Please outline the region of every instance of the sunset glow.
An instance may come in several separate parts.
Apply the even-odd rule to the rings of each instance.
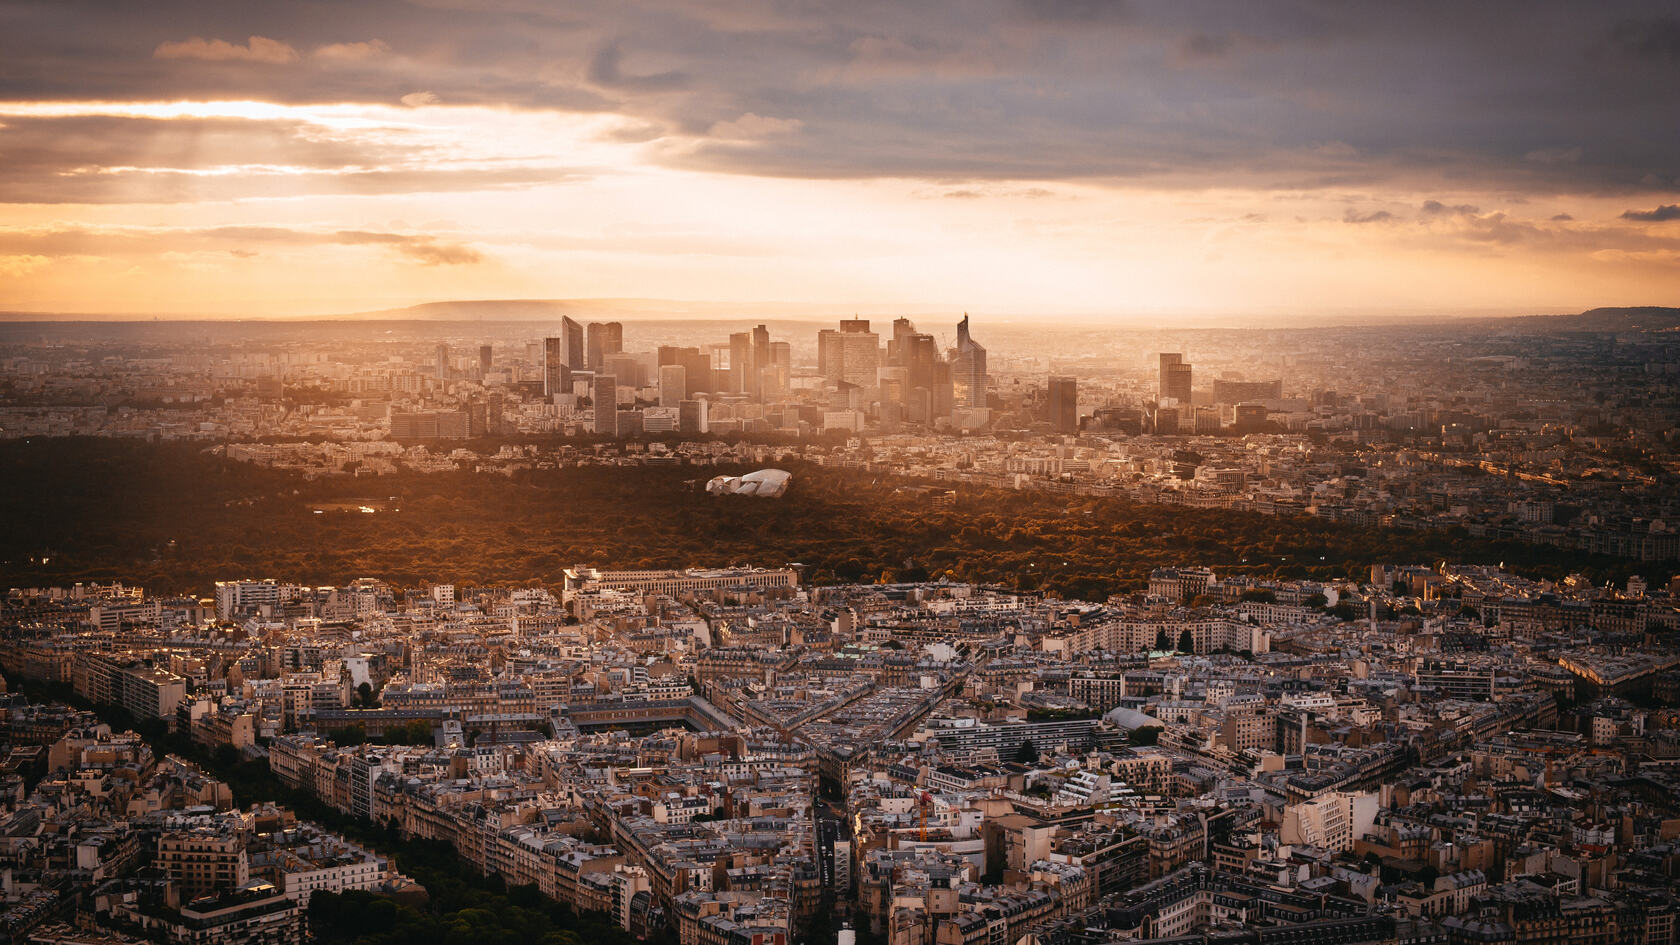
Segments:
[[[58,5],[12,4],[0,50],[11,73],[0,115],[0,308],[24,312],[253,315],[349,313],[448,298],[659,297],[722,301],[941,306],[1002,313],[1251,319],[1332,312],[1429,313],[1553,311],[1670,300],[1680,288],[1680,165],[1673,142],[1602,132],[1606,109],[1655,129],[1679,127],[1673,96],[1657,96],[1649,83],[1680,78],[1672,57],[1615,47],[1638,12],[1539,11],[1533,40],[1562,59],[1470,44],[1413,17],[1387,31],[1324,9],[1208,35],[1158,10],[1108,17],[1106,4],[1005,4],[942,20],[931,6],[902,22],[805,21],[796,14],[654,3],[635,27],[507,8],[473,16],[443,4],[396,5],[384,19],[323,24],[227,11],[185,30],[119,11],[88,38],[104,52],[78,72],[46,37],[62,14]],[[1569,90],[1540,121],[1513,117],[1535,94]],[[1509,59],[1453,87],[1479,55]],[[1579,78],[1590,77],[1604,100],[1582,101]]]

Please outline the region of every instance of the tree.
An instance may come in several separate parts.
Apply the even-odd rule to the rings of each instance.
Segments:
[[[363,708],[376,708],[372,688],[369,682],[364,681],[357,686],[356,693],[356,704]]]
[[[1023,740],[1016,752],[1014,759],[1017,763],[1026,764],[1035,764],[1039,759],[1039,753],[1031,738]]]
[[[1314,593],[1306,599],[1305,604],[1309,607],[1317,609],[1322,609],[1327,605],[1328,599],[1326,595],[1322,593]]]
[[[1185,628],[1179,635],[1178,644],[1177,648],[1179,652],[1186,653],[1195,653],[1194,635],[1189,628]]]
[[[1171,648],[1171,642],[1168,633],[1164,627],[1157,632],[1154,650],[1159,651],[1165,651]]]

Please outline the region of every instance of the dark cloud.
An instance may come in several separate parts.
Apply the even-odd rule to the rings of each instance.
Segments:
[[[17,254],[50,257],[81,256],[143,256],[164,253],[219,252],[246,259],[257,255],[264,247],[367,246],[383,247],[421,265],[469,265],[484,261],[483,253],[463,243],[440,239],[432,235],[358,230],[325,231],[263,226],[230,226],[209,228],[58,227],[0,230],[0,254]]]
[[[1668,205],[1660,205],[1650,210],[1628,210],[1620,215],[1622,219],[1645,222],[1665,222],[1680,220],[1680,205],[1672,204]]]
[[[1053,23],[1070,22],[1084,24],[1130,20],[1132,10],[1127,0],[1016,0],[1018,9],[1028,17],[1034,20]]]
[[[621,113],[651,139],[681,133],[701,138],[694,146],[661,148],[662,160],[691,168],[789,177],[1090,180],[1196,187],[1227,185],[1289,189],[1395,185],[1418,191],[1613,194],[1680,193],[1680,143],[1650,130],[1680,127],[1680,97],[1672,94],[1678,35],[1675,18],[1637,0],[1585,4],[1561,0],[1334,5],[1314,0],[1257,0],[1220,8],[1094,0],[930,0],[912,5],[821,0],[766,4],[732,0],[580,0],[574,3],[369,0],[322,9],[302,0],[233,5],[186,0],[139,4],[102,0],[12,0],[0,31],[0,100],[189,100],[249,98],[295,104],[350,101],[391,104],[422,91],[449,105]],[[705,139],[746,115],[771,116],[794,130],[751,142]],[[194,58],[155,58],[162,47]]]
[[[576,179],[581,173],[540,167],[451,165],[450,156],[410,140],[401,128],[351,136],[302,121],[231,118],[142,118],[95,115],[63,117],[0,117],[0,203],[173,203],[246,197],[427,192],[493,189]]]
[[[602,45],[591,58],[587,76],[592,84],[641,92],[666,91],[682,88],[688,84],[688,77],[678,70],[639,75],[626,74],[621,67],[622,51],[618,42]]]
[[[1553,222],[1564,222],[1573,221],[1574,217],[1567,213],[1560,213],[1549,218]]]
[[[1474,205],[1462,204],[1450,206],[1436,200],[1428,200],[1421,207],[1421,212],[1426,216],[1455,215],[1471,215],[1478,214],[1481,210]]]
[[[1343,221],[1352,224],[1360,224],[1389,222],[1397,219],[1393,213],[1383,210],[1361,213],[1350,208],[1344,214]]]
[[[1636,56],[1673,63],[1680,63],[1680,18],[1669,16],[1649,19],[1627,19],[1616,24],[1611,32],[1612,41],[1621,49]]]

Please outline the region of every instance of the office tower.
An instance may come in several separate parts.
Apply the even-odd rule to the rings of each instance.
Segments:
[[[1170,398],[1188,405],[1191,400],[1192,370],[1190,364],[1184,362],[1182,353],[1160,353],[1159,358],[1160,367],[1159,396],[1163,401]]]
[[[594,414],[594,431],[597,435],[618,436],[617,385],[616,377],[608,374],[598,374],[594,376],[591,389]]]
[[[622,324],[618,322],[597,323],[592,322],[587,325],[586,336],[586,362],[589,370],[601,370],[606,363],[607,359],[623,351]]]
[[[592,371],[597,371],[602,369],[604,357],[604,324],[595,322],[591,322],[586,325],[586,367]]]
[[[887,354],[886,359],[888,364],[902,366],[907,364],[909,339],[913,338],[916,334],[915,328],[910,319],[901,317],[894,320],[892,324],[892,334],[887,344]]]
[[[692,399],[698,392],[709,392],[713,390],[713,374],[710,357],[698,347],[659,346],[657,357],[659,366],[672,365],[681,365],[684,369],[684,384],[683,399]]]
[[[685,433],[703,433],[708,432],[708,402],[703,399],[685,399],[678,404],[678,429]]]
[[[479,357],[480,373],[481,377],[490,373],[493,367],[493,349],[491,345],[486,344],[479,347]]]
[[[450,374],[450,350],[448,345],[440,343],[436,349],[436,375],[439,380],[448,381]]]
[[[621,386],[639,388],[657,381],[657,371],[652,372],[654,376],[650,378],[649,364],[645,355],[618,353],[606,357],[598,371],[615,375]]]
[[[545,398],[551,402],[556,395],[572,392],[571,368],[566,361],[563,338],[551,336],[543,340],[543,393]]]
[[[561,330],[560,335],[563,345],[563,356],[567,367],[573,371],[586,370],[586,356],[583,326],[568,316],[563,316],[561,320]]]
[[[682,364],[662,364],[659,368],[658,394],[660,407],[677,407],[686,396],[686,370]]]
[[[1048,383],[1049,420],[1054,430],[1059,433],[1076,433],[1079,429],[1079,420],[1076,378],[1067,376],[1051,376]]]
[[[748,332],[730,334],[729,345],[728,392],[737,393],[748,393],[752,368],[752,334]]]
[[[762,393],[766,399],[781,399],[787,397],[791,384],[791,345],[787,342],[771,342],[768,347],[769,356],[767,365],[761,369]]]
[[[1213,383],[1213,397],[1216,403],[1225,404],[1236,404],[1248,401],[1275,400],[1282,398],[1282,379],[1263,381],[1245,381],[1217,379]]]
[[[748,382],[748,392],[760,398],[764,395],[764,373],[771,365],[769,333],[765,325],[757,325],[752,332],[752,360]]]
[[[971,339],[969,332],[969,317],[966,312],[957,325],[957,343],[951,358],[953,408],[973,407],[982,408],[987,407],[987,394],[988,382],[986,349]]]

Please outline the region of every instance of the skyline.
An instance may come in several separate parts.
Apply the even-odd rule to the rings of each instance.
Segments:
[[[1680,72],[1680,21],[1661,3],[1340,8],[1309,3],[1163,9],[1122,3],[1033,1],[976,7],[642,3],[550,9],[526,4],[369,3],[325,13],[305,3],[243,7],[12,3],[1,6],[0,155],[0,310],[114,316],[332,316],[452,299],[645,298],[806,306],[812,318],[846,308],[1270,326],[1342,313],[1399,316],[1548,313],[1673,301],[1680,287],[1680,106],[1669,91]]]

